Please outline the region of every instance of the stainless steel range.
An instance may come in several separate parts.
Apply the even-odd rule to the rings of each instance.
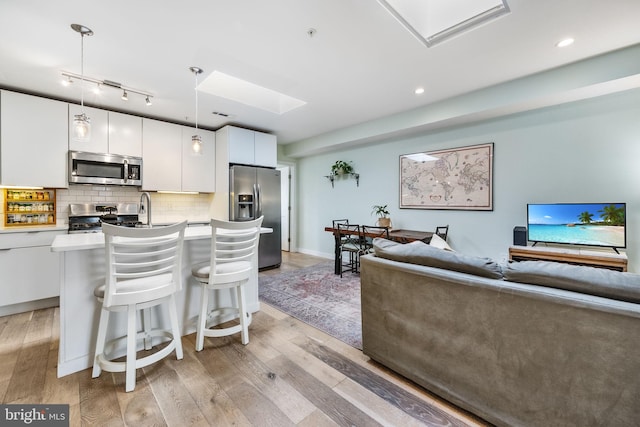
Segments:
[[[135,227],[142,224],[138,219],[138,204],[134,203],[101,203],[97,204],[70,204],[69,223],[68,234],[83,233],[92,233],[101,232],[101,226],[103,222],[126,227]]]

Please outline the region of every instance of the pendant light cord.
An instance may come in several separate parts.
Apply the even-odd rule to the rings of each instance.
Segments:
[[[197,88],[198,84],[198,72],[194,72],[195,76],[195,89],[194,87],[196,94],[196,111],[195,122],[196,132],[198,129],[198,92]]]
[[[84,115],[84,105],[83,101],[84,95],[84,38],[85,34],[81,32],[81,110]]]

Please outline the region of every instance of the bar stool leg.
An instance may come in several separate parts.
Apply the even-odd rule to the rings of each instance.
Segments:
[[[202,351],[204,344],[204,330],[206,325],[206,321],[208,316],[208,297],[209,291],[205,284],[201,283],[201,305],[200,312],[198,320],[196,342],[196,351]]]
[[[178,318],[176,308],[175,296],[173,293],[170,298],[169,305],[169,311],[170,319],[172,327],[173,340],[175,344],[175,349],[177,361],[183,359],[183,351],[181,339],[181,334],[179,328]]]
[[[99,361],[99,355],[103,355],[106,341],[106,335],[109,319],[110,311],[101,308],[101,312],[99,322],[98,332],[97,336],[95,353],[93,363],[92,379],[101,375],[102,370]]]
[[[125,392],[133,391],[135,387],[136,377],[136,338],[137,334],[136,319],[136,309],[135,305],[128,305],[127,336],[127,343],[126,366],[125,368],[126,376]]]
[[[248,330],[249,318],[250,314],[249,314],[246,306],[245,293],[245,289],[244,284],[237,287],[237,299],[239,320],[241,327],[241,341],[243,345],[247,345],[249,342],[249,335]]]
[[[152,346],[152,338],[150,334],[151,328],[151,308],[147,308],[142,310],[143,316],[144,340],[144,350],[151,350]]]

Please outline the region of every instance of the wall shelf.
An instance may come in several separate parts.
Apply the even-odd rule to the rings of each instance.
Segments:
[[[329,179],[333,189],[334,185],[334,182],[337,177],[347,177],[355,179],[356,181],[357,186],[359,187],[359,179],[360,175],[357,173],[349,173],[347,174],[332,174],[325,176],[325,177]]]

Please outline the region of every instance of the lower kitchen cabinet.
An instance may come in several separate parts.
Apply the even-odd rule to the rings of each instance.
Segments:
[[[0,233],[0,271],[2,271],[3,277],[0,283],[0,316],[57,305],[57,300],[50,300],[59,296],[59,290],[60,254],[51,252],[51,245],[55,237],[60,234],[65,234],[64,229],[54,231],[40,231]]]

